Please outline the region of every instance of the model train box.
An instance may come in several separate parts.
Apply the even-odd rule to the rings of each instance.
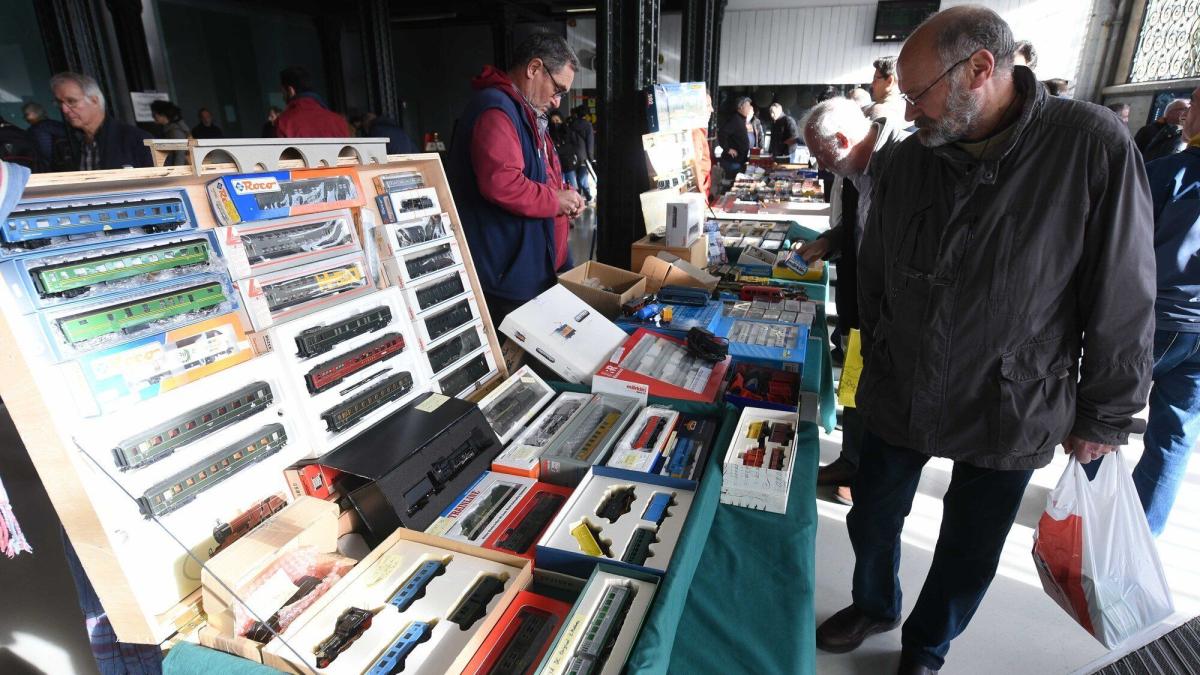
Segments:
[[[590,383],[592,375],[626,339],[624,332],[577,296],[561,285],[555,285],[532,300],[508,314],[501,323],[500,331],[515,341],[525,350],[567,381],[577,383]]]
[[[751,363],[733,363],[725,391],[725,400],[739,408],[756,407],[795,412],[800,396],[801,375],[799,373]]]
[[[554,390],[547,385],[527,364],[521,368],[480,400],[479,405],[485,416],[503,444],[513,439],[554,395]]]
[[[541,454],[557,437],[572,419],[581,412],[593,395],[589,393],[577,392],[563,392],[549,404],[541,414],[531,422],[525,428],[493,462],[491,470],[536,478],[539,474]]]
[[[357,675],[365,672],[435,674],[461,672],[520,591],[528,587],[533,573],[528,560],[403,528],[393,532],[282,635],[263,650],[265,664],[288,672]]]
[[[716,324],[715,334],[729,340],[729,354],[736,362],[749,362],[776,367],[795,372],[801,372],[807,357],[807,345],[809,337],[809,327],[804,324],[787,324],[730,317],[724,317]]]
[[[412,248],[436,242],[444,242],[454,239],[449,213],[440,213],[394,223],[388,223],[374,229],[375,237],[380,257],[385,259],[395,257]]]
[[[563,675],[586,672],[596,675],[616,675],[622,673],[657,589],[658,579],[652,575],[601,564],[592,571],[586,585],[557,634],[552,647],[541,663],[535,675]]]
[[[667,570],[692,504],[694,483],[651,474],[635,473],[609,467],[593,467],[537,543],[536,566],[579,576],[586,575],[598,561],[662,575]]]
[[[499,526],[536,482],[532,479],[486,471],[462,492],[433,522],[425,531],[443,537],[477,545],[481,545]]]
[[[786,513],[795,462],[796,442],[799,420],[796,413],[748,407],[743,410],[723,463],[723,477],[720,501],[727,504],[777,513]]]
[[[597,371],[593,381],[611,380],[620,383],[631,383],[648,386],[650,395],[667,398],[705,402],[715,402],[731,359],[727,357],[715,363],[689,353],[684,340],[639,328],[612,356],[610,361]]]
[[[270,327],[375,291],[376,286],[370,274],[366,261],[361,254],[351,254],[300,266],[288,268],[241,280],[235,283],[244,302],[245,312],[255,331],[263,331]]]
[[[366,432],[355,441],[321,457],[319,463],[368,480],[366,484],[349,492],[347,498],[362,519],[369,539],[381,540],[399,526],[424,531],[489,465],[502,446],[476,404],[439,394],[425,394]]]
[[[559,283],[611,320],[619,316],[623,305],[644,295],[646,287],[646,280],[642,275],[593,261],[588,261],[558,276]]]
[[[227,259],[231,275],[235,280],[361,251],[353,218],[349,210],[343,210],[225,227],[215,228],[218,244]]]
[[[537,666],[551,646],[553,639],[571,608],[570,604],[527,591],[521,591],[500,617],[496,625],[463,671],[461,675],[489,675],[493,673],[508,673],[514,675],[523,675]]]
[[[247,222],[301,215],[344,208],[363,206],[363,193],[356,168],[330,168],[326,169],[307,169],[222,176],[210,183],[207,188],[214,214],[221,225],[232,226]]]
[[[609,394],[594,394],[584,405],[582,410],[565,426],[562,431],[541,454],[539,476],[541,480],[568,487],[576,486],[585,476],[590,467],[604,462],[621,434],[637,415],[643,403],[635,398]]]
[[[572,493],[572,489],[547,483],[537,482],[532,485],[529,491],[487,538],[483,543],[485,547],[521,556],[532,560],[535,556],[536,544]]]

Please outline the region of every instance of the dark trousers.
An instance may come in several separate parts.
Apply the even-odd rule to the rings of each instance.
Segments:
[[[902,648],[915,661],[933,669],[941,668],[951,641],[965,629],[993,579],[1005,539],[1013,523],[1032,470],[990,471],[955,461],[950,485],[943,499],[944,513],[931,567],[917,601],[902,629]],[[900,617],[902,604],[898,574],[903,523],[911,508],[923,468],[929,458],[915,451],[889,444],[867,430],[863,437],[858,473],[853,485],[854,503],[846,521],[856,560],[853,581],[853,601],[860,611],[875,619],[893,621]]]

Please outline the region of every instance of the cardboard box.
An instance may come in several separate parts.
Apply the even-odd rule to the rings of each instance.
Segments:
[[[500,326],[500,332],[513,339],[524,349],[568,382],[590,384],[592,375],[625,340],[627,335],[622,330],[562,285],[555,285],[537,297],[507,315]]]
[[[688,247],[668,247],[664,239],[653,243],[648,235],[631,245],[631,259],[630,270],[641,270],[646,259],[665,252],[685,261],[697,267],[703,268],[708,265],[708,248],[706,235],[701,235]]]
[[[679,248],[690,248],[700,236],[703,228],[704,220],[704,211],[707,206],[706,196],[696,193],[685,193],[678,199],[667,202],[666,227],[665,243],[670,247]]]
[[[644,258],[641,264],[641,273],[647,280],[646,292],[655,293],[664,286],[671,285],[701,288],[712,292],[720,281],[718,277],[708,274],[705,270],[671,254],[663,252],[655,256]]]
[[[499,619],[495,627],[463,671],[462,675],[485,675],[494,672],[501,659],[505,657],[505,650],[523,633],[527,634],[531,632],[528,627],[521,631],[526,621],[544,621],[544,627],[528,636],[530,643],[528,647],[533,655],[531,663],[538,663],[549,649],[557,632],[571,608],[570,604],[522,590]]]
[[[622,305],[646,294],[646,280],[643,275],[593,261],[588,261],[558,276],[558,282],[611,320],[620,315]],[[587,279],[597,279],[602,286],[613,289],[610,291],[586,285]]]

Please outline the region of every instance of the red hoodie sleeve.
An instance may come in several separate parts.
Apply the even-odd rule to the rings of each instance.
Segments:
[[[517,133],[510,119],[502,110],[493,108],[480,115],[473,130],[471,151],[472,163],[480,191],[483,197],[516,215],[528,218],[547,218],[557,216],[558,204],[556,190],[550,186],[530,180],[524,176],[522,153]]]

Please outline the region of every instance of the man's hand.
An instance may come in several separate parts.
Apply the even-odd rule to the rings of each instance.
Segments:
[[[818,238],[794,248],[795,252],[807,263],[811,264],[816,261],[822,259],[828,254],[830,247],[830,242],[828,238]]]
[[[558,215],[566,215],[570,218],[573,218],[582,212],[585,205],[581,196],[577,193],[571,190],[560,190],[557,192],[558,206]]]
[[[731,148],[726,151],[729,156],[736,159],[738,156],[738,152],[734,149]]]
[[[1069,436],[1062,443],[1065,453],[1074,455],[1077,460],[1082,464],[1086,464],[1105,455],[1113,452],[1117,449],[1116,446],[1110,445],[1084,440],[1074,436]]]

